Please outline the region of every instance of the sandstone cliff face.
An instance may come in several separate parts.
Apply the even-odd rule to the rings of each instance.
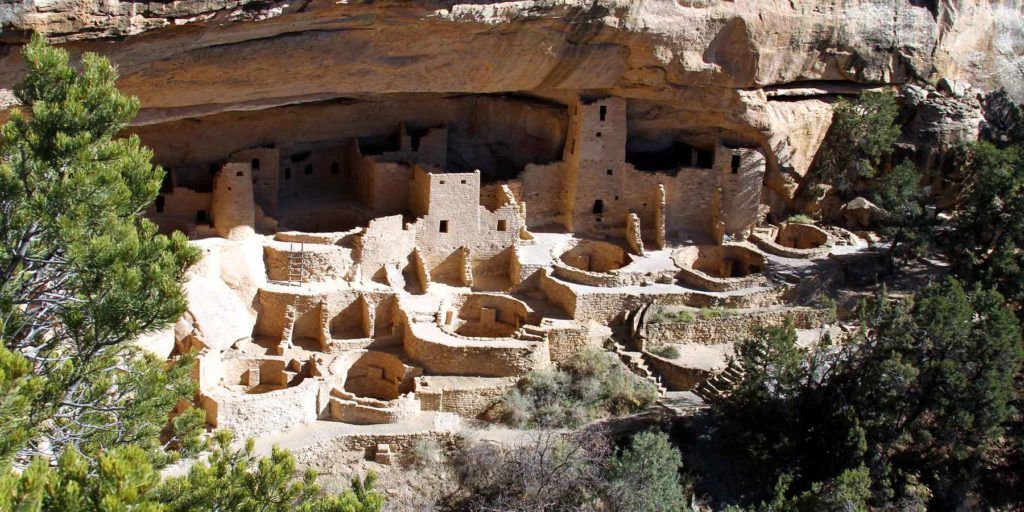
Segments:
[[[141,98],[144,108],[137,124],[152,125],[219,114],[330,100],[348,104],[421,94],[432,95],[515,93],[566,105],[575,94],[613,94],[628,98],[630,141],[658,141],[680,136],[703,145],[720,135],[764,146],[769,158],[769,186],[782,196],[806,170],[829,123],[834,95],[938,74],[969,82],[982,91],[1024,83],[1022,52],[1024,17],[1015,1],[992,3],[979,0],[668,0],[532,0],[500,2],[310,0],[294,3],[242,0],[184,0],[168,2],[131,2],[83,0],[24,1],[0,4],[0,89],[9,89],[21,74],[17,47],[31,31],[41,31],[73,52],[102,52],[121,67],[121,88]],[[177,150],[189,151],[189,141],[182,141]],[[408,117],[417,117],[414,100]]]

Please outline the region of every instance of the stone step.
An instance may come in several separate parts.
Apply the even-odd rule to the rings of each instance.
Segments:
[[[532,325],[531,324],[527,324],[522,326],[522,331],[541,336],[545,336],[547,334],[547,330],[541,327]]]

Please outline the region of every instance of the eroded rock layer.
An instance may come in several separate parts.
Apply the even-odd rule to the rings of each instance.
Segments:
[[[631,151],[662,150],[678,140],[708,148],[721,136],[764,147],[768,164],[767,185],[784,201],[806,170],[828,124],[834,95],[874,86],[938,76],[970,83],[981,92],[1004,86],[1020,97],[1023,18],[1016,2],[884,0],[829,1],[807,0],[760,0],[536,1],[463,3],[436,1],[308,1],[295,3],[242,1],[109,2],[56,0],[6,3],[0,6],[0,102],[12,104],[11,85],[20,77],[18,46],[32,30],[42,32],[74,52],[102,52],[120,67],[122,89],[141,98],[144,108],[136,124],[165,126],[173,135],[190,119],[301,104],[275,113],[273,124],[286,131],[301,130],[307,109],[353,113],[355,117],[335,118],[340,126],[411,112],[403,119],[450,117],[453,110],[477,108],[455,98],[465,94],[513,94],[567,105],[580,93],[627,97]],[[206,145],[255,138],[254,129],[234,126]],[[467,158],[466,166],[521,167],[530,156],[499,164],[493,156]],[[545,117],[527,108],[492,113],[497,117]],[[500,130],[500,121],[485,123],[483,130]],[[559,129],[543,119],[539,131]],[[203,125],[225,124],[215,116]]]

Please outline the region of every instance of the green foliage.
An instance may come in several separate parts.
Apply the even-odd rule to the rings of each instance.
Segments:
[[[383,504],[383,497],[372,490],[376,477],[372,472],[364,480],[354,476],[351,489],[337,496],[323,496],[321,487],[315,483],[316,475],[312,470],[305,471],[299,481],[294,480],[296,470],[293,455],[274,446],[271,456],[266,458],[253,455],[253,444],[250,439],[242,449],[235,450],[230,447],[232,437],[229,432],[222,431],[217,434],[217,449],[209,457],[207,464],[193,464],[187,476],[168,478],[157,492],[157,498],[171,512],[196,512],[210,510],[229,510],[239,512],[311,512],[315,511],[368,512],[379,511]]]
[[[0,477],[0,510],[89,512],[103,510],[114,511],[127,510],[153,512],[166,510],[153,500],[153,494],[160,482],[159,474],[154,470],[145,451],[135,446],[114,448],[97,456],[94,463],[72,447],[62,453],[56,466],[51,468],[46,459],[37,456],[20,475],[6,470]]]
[[[674,359],[679,357],[680,353],[678,349],[674,344],[661,343],[652,345],[648,350],[649,353],[668,359]]]
[[[74,447],[65,450],[52,468],[44,457],[37,457],[20,473],[7,470],[0,475],[0,510],[26,512],[48,511],[73,512],[111,511],[176,512],[223,510],[242,512],[281,512],[293,510],[303,512],[378,512],[383,504],[383,498],[372,489],[375,476],[371,473],[365,479],[353,478],[350,490],[338,495],[324,495],[312,471],[306,471],[300,481],[294,481],[295,463],[291,454],[275,448],[270,458],[253,456],[251,440],[241,451],[230,448],[231,434],[222,432],[217,435],[218,448],[212,452],[208,462],[195,462],[187,476],[170,478],[163,482],[153,466],[148,452],[133,445],[118,447],[96,454],[94,458],[85,457]]]
[[[964,188],[954,223],[955,228],[949,235],[950,254],[958,263],[958,272],[969,281],[995,288],[1018,305],[1024,302],[1024,255],[1020,250],[1024,245],[1024,159],[1018,146],[1010,146],[1002,149],[983,141],[967,145],[961,149],[958,158],[963,176]]]
[[[887,212],[879,221],[878,226],[879,233],[890,238],[891,242],[889,254],[891,259],[907,256],[921,256],[928,247],[935,228],[926,217],[923,205],[923,193],[921,185],[922,175],[908,162],[904,162],[887,172],[879,178],[874,194],[875,203]]]
[[[724,318],[735,315],[735,312],[724,307],[720,306],[713,306],[713,307],[701,309],[699,313],[702,319],[717,319]]]
[[[670,311],[658,310],[652,318],[652,323],[690,323],[695,320],[695,316],[691,311],[687,310]]]
[[[885,157],[892,152],[892,146],[899,136],[900,128],[895,124],[898,108],[894,94],[890,92],[866,91],[853,101],[841,98],[836,102],[832,123],[815,161],[815,178],[820,182],[832,185],[841,192],[847,192],[856,179],[875,175]]]
[[[106,59],[89,53],[82,57],[80,72],[69,66],[67,52],[47,46],[38,35],[23,49],[28,73],[14,92],[28,113],[15,110],[0,130],[0,336],[4,349],[29,361],[29,374],[20,362],[13,381],[4,382],[24,395],[5,399],[0,423],[15,427],[0,434],[0,460],[9,460],[15,452],[32,453],[43,439],[56,454],[70,444],[84,453],[132,442],[158,455],[158,435],[171,407],[180,399],[191,399],[190,358],[183,358],[171,367],[133,346],[134,340],[177,319],[186,305],[178,282],[198,254],[181,235],[160,237],[154,225],[140,218],[141,211],[155,198],[164,172],[150,163],[152,152],[141,146],[137,137],[114,138],[138,112],[138,100],[116,91],[116,72]],[[13,357],[3,354],[5,364]]]
[[[787,223],[812,224],[814,224],[814,219],[809,216],[805,214],[796,214],[788,217],[786,220]]]
[[[644,408],[657,398],[657,390],[652,383],[635,375],[627,369],[610,354],[595,347],[590,347],[579,352],[560,370],[545,370],[532,372],[520,382],[518,388],[505,395],[497,406],[498,417],[506,423],[524,427],[573,427],[609,414],[615,415],[628,414]]]
[[[628,448],[617,455],[611,462],[609,470],[609,478],[611,485],[611,505],[613,510],[630,510],[640,512],[681,511],[689,509],[685,486],[681,484],[679,474],[683,464],[679,451],[669,443],[668,436],[659,431],[646,431],[634,436]]]
[[[418,439],[412,444],[410,452],[412,462],[416,465],[421,467],[433,465],[441,462],[443,458],[444,453],[441,447],[437,441],[433,439]]]
[[[33,404],[37,403],[42,394],[45,381],[42,377],[31,375],[32,367],[30,362],[19,354],[0,346],[0,417],[4,423],[4,432],[0,436],[0,454],[12,454],[26,443],[35,430],[32,415]]]
[[[644,432],[634,436],[624,451],[613,453],[608,439],[596,431],[584,429],[573,432],[559,432],[548,430],[533,430],[526,439],[513,445],[493,443],[474,443],[464,447],[456,455],[456,470],[462,492],[450,509],[479,511],[574,510],[606,510],[648,512],[680,512],[690,510],[685,496],[687,487],[680,480],[681,459],[679,451],[668,442],[668,436],[660,432]]]
[[[1012,411],[1013,379],[1023,359],[1018,323],[997,292],[978,290],[968,293],[958,282],[951,280],[923,289],[912,302],[891,301],[884,293],[862,308],[863,329],[850,341],[839,348],[827,343],[814,350],[799,348],[792,327],[764,329],[737,346],[737,357],[746,372],[728,401],[716,410],[721,435],[745,459],[753,496],[765,496],[781,481],[786,501],[819,503],[823,500],[856,501],[863,480],[855,471],[866,468],[870,477],[871,498],[877,506],[918,500],[929,494],[933,505],[948,509],[967,502],[978,483],[980,469]]]

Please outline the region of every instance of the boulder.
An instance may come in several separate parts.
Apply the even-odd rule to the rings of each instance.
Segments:
[[[862,197],[858,197],[846,203],[843,209],[844,215],[853,228],[865,228],[870,226],[872,221],[886,214],[885,210],[879,207]]]

